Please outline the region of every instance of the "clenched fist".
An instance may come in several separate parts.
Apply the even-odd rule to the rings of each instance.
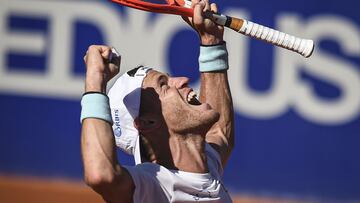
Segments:
[[[85,61],[87,72],[86,70],[85,92],[94,91],[99,92],[106,93],[106,85],[109,80],[119,73],[120,68],[121,58],[114,49],[108,46],[98,45],[91,45],[88,49],[87,53],[84,57],[84,63]]]

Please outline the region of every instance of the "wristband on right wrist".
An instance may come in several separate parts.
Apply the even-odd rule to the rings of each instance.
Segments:
[[[226,46],[226,42],[221,44],[213,46],[200,46],[199,65],[199,71],[202,72],[210,72],[226,70],[229,68],[228,63],[228,54]]]
[[[111,124],[112,125],[113,123],[110,110],[109,102],[109,98],[104,94],[100,92],[86,92],[83,96],[81,100],[81,106],[82,106],[80,122],[82,123],[84,119],[89,118],[94,118],[103,120]]]

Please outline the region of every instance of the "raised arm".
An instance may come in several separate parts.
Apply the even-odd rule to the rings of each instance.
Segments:
[[[234,146],[234,115],[231,94],[228,82],[227,70],[223,70],[219,71],[201,72],[200,101],[208,103],[220,113],[220,119],[209,131],[206,136],[206,141],[212,145],[220,154],[223,166],[225,166],[228,159]],[[215,24],[211,21],[203,17],[205,11],[210,11],[217,12],[217,8],[215,4],[209,5],[208,0],[194,0],[192,1],[194,8],[194,18],[184,19],[198,32],[202,45],[200,53],[202,55],[211,50],[226,52],[225,43],[223,40],[223,36],[224,28]],[[227,63],[227,55],[221,59]]]
[[[115,150],[115,143],[112,128],[109,122],[96,118],[87,118],[82,121],[81,143],[81,147],[84,170],[84,178],[86,183],[90,186],[108,202],[132,202],[132,197],[134,190],[134,185],[130,176],[126,170],[119,165]],[[106,84],[111,78],[119,72],[120,61],[118,61],[117,65],[108,62],[109,56],[111,52],[111,48],[106,46],[97,46],[93,45],[89,47],[87,54],[84,58],[87,68],[85,84],[85,92],[90,94],[96,92],[104,94],[99,96],[106,98],[105,94]]]
[[[210,104],[210,105],[220,113],[220,117],[218,122],[214,124],[208,132],[206,136],[206,141],[212,145],[219,153],[221,157],[223,167],[225,166],[234,146],[234,116],[232,100],[226,71],[222,71],[220,72],[215,72],[201,73],[201,87],[200,100]]]

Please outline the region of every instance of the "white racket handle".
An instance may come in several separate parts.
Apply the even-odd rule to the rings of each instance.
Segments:
[[[265,41],[274,45],[288,49],[298,53],[305,57],[309,57],[312,53],[314,48],[314,44],[312,40],[299,38],[285,33],[280,31],[269,28],[250,21],[244,20],[243,24],[238,32],[251,37]]]
[[[314,43],[312,40],[299,38],[274,29],[263,26],[253,22],[224,15],[211,12],[206,12],[205,15],[216,23],[230,28],[240,33],[272,44],[295,52],[300,54],[305,57],[310,57],[314,49]]]

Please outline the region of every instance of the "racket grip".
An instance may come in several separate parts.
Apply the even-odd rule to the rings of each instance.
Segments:
[[[231,21],[228,25],[228,27],[238,32],[243,34],[272,44],[298,53],[305,57],[310,57],[313,52],[314,48],[314,43],[312,40],[299,38],[274,29],[263,26],[253,22],[242,19],[231,17]]]

